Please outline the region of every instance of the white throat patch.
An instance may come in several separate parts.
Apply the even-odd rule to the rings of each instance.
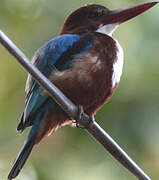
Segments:
[[[120,24],[116,23],[115,24],[101,25],[99,27],[96,31],[97,32],[102,33],[107,35],[112,36],[114,31],[116,30],[119,25]]]

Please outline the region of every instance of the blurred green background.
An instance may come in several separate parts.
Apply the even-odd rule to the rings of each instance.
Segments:
[[[124,24],[116,31],[115,36],[123,47],[125,56],[125,63],[120,85],[110,102],[105,105],[96,115],[96,120],[146,172],[155,180],[159,179],[159,95],[159,5],[142,15]],[[52,136],[46,139],[34,148],[33,152],[19,176],[16,180],[97,180],[135,180],[135,178],[116,161],[96,142],[83,130],[74,128],[67,126],[59,130]],[[46,42],[56,36],[67,15],[79,7],[89,3],[99,3],[113,9],[124,7],[143,2],[142,0],[84,0],[22,0],[0,0],[0,27],[17,45],[30,59],[36,50]],[[24,106],[25,94],[24,90],[27,74],[24,70],[4,48],[0,44],[0,179],[6,179],[12,163],[16,156],[28,132],[28,129],[21,137],[15,130]]]

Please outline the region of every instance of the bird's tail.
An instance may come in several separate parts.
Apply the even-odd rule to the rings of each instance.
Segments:
[[[34,143],[33,139],[29,139],[28,141],[28,138],[22,147],[16,159],[15,160],[10,172],[8,176],[8,180],[11,180],[17,176],[24,165],[27,159],[30,154],[35,143]]]
[[[40,124],[41,124],[41,121],[43,118],[44,113],[46,109],[44,109],[44,110],[37,114],[34,118],[34,123],[30,132],[19,153],[13,164],[13,165],[10,171],[8,176],[8,180],[12,180],[13,179],[17,176],[18,176],[18,175],[20,171],[23,167],[33,148],[35,144],[37,144],[36,140],[36,136],[38,132]]]

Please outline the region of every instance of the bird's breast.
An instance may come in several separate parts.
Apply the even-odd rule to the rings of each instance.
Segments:
[[[95,38],[95,44],[88,52],[75,55],[70,66],[70,68],[62,72],[58,72],[50,76],[49,78],[56,86],[62,90],[65,95],[69,98],[77,105],[83,105],[85,111],[89,114],[93,114],[111,97],[113,93],[115,88],[119,82],[122,71],[123,59],[123,54],[122,49],[117,41],[108,36],[103,35],[98,33]]]

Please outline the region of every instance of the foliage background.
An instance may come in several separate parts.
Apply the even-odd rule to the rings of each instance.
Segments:
[[[115,36],[123,47],[125,54],[125,62],[122,79],[119,87],[110,102],[104,106],[96,116],[97,121],[150,176],[155,180],[159,179],[159,117],[159,67],[159,18],[158,14],[159,10],[159,5],[144,14],[122,25],[115,34]],[[135,178],[120,165],[97,143],[83,130],[69,127],[65,127],[57,131],[54,136],[47,138],[36,147],[21,173],[17,179],[30,180],[55,180],[94,180],[98,179],[103,180],[107,179],[110,180],[135,180]],[[107,6],[113,9],[127,6],[143,2],[143,0],[120,0],[116,1],[106,0],[80,0],[76,1],[70,0],[0,0],[0,27],[23,51],[30,59],[33,55],[36,49],[43,45],[47,41],[56,36],[66,16],[75,9],[89,3],[99,3]],[[12,163],[18,152],[28,132],[26,132],[20,137],[15,130],[20,116],[23,110],[25,96],[24,89],[27,74],[6,50],[0,46],[0,175],[0,179],[6,179],[8,173]]]

